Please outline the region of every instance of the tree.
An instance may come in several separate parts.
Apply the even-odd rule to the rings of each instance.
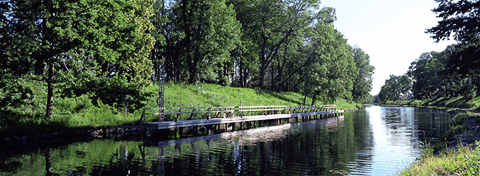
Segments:
[[[466,79],[472,79],[472,84],[476,87],[480,87],[480,79],[478,78],[480,75],[480,60],[478,56],[480,53],[480,46],[479,48],[480,40],[478,22],[480,19],[480,15],[478,12],[480,9],[480,1],[476,0],[436,0],[439,4],[437,8],[431,10],[439,15],[437,17],[442,19],[436,26],[426,30],[426,33],[432,34],[431,38],[432,38],[437,42],[445,39],[449,40],[452,35],[458,43],[455,47],[457,51],[450,56],[449,67],[450,73],[457,74],[457,76],[461,76]],[[479,92],[478,88],[476,91]]]
[[[320,101],[329,102],[333,102],[338,98],[342,98],[348,100],[352,100],[352,92],[355,78],[358,73],[353,56],[352,57],[353,48],[347,44],[347,41],[341,33],[335,29],[330,20],[318,20],[318,23],[316,24],[315,31],[309,39],[312,41],[310,48],[316,48],[311,52],[313,53],[310,70],[306,77],[311,77],[312,82],[305,84],[312,88],[306,90],[308,94],[310,89],[313,91],[313,98],[312,105],[316,100],[317,95],[320,95],[324,98]],[[331,16],[333,12],[326,15],[327,16]]]
[[[186,80],[190,83],[194,83],[198,81],[203,82],[217,83],[229,85],[229,76],[233,66],[233,60],[229,53],[236,48],[240,43],[241,34],[240,29],[241,26],[235,17],[235,11],[232,5],[227,6],[225,0],[202,1],[198,0],[189,1],[183,0],[178,2],[163,3],[157,6],[155,19],[153,20],[156,25],[156,31],[162,35],[157,38],[155,57],[160,58],[164,57],[166,62],[165,65],[168,78],[175,80],[182,81]]]
[[[358,74],[355,80],[352,93],[354,101],[359,103],[364,102],[365,102],[372,97],[371,96],[369,92],[371,90],[372,84],[372,77],[375,67],[370,65],[369,55],[364,53],[364,52],[361,48],[355,47],[353,52],[352,54],[355,60],[355,64],[357,68],[358,72]]]
[[[452,59],[457,53],[458,45],[451,45],[441,52],[425,52],[411,64],[407,73],[410,78],[412,78],[412,91],[416,98],[432,98],[440,96],[454,96],[463,95],[473,99],[476,95],[475,75],[461,71],[455,71],[450,63]]]
[[[94,77],[100,75],[103,70],[105,75],[113,75],[119,80],[128,80],[134,82],[144,82],[151,74],[151,63],[146,58],[153,44],[153,39],[148,32],[153,29],[148,20],[151,15],[151,6],[153,2],[149,0],[137,1],[98,1],[94,3],[82,1],[48,0],[35,0],[31,1],[19,0],[11,0],[2,5],[2,10],[5,21],[1,31],[2,41],[7,41],[3,44],[9,49],[2,55],[12,60],[18,60],[33,65],[36,76],[30,76],[34,79],[47,82],[48,93],[47,98],[46,116],[51,119],[53,107],[53,86],[60,81],[89,76]],[[110,66],[113,62],[113,72],[106,73],[107,69],[102,69],[100,65]],[[11,27],[11,30],[5,30],[4,27]]]
[[[279,0],[262,0],[260,1],[247,1],[235,3],[233,4],[237,5],[236,9],[240,9],[247,13],[239,13],[243,16],[237,16],[237,19],[242,22],[242,30],[245,36],[246,35],[245,39],[249,41],[252,45],[248,45],[249,52],[257,52],[259,72],[258,81],[258,86],[263,88],[264,86],[268,67],[273,68],[271,64],[274,60],[278,58],[279,53],[286,42],[291,41],[292,36],[299,35],[304,28],[311,24],[315,18],[314,12],[318,7],[319,1],[316,0],[312,1],[303,0],[299,1]]]
[[[434,0],[439,3],[438,7],[433,9],[432,11],[438,14],[437,18],[442,18],[442,20],[438,22],[438,25],[425,31],[434,35],[430,37],[432,38],[438,42],[438,41],[446,39],[449,40],[452,33],[454,33],[454,39],[458,41],[467,40],[473,35],[477,35],[479,31],[478,26],[478,22],[480,15],[477,13],[480,8],[480,1],[476,0]]]
[[[379,94],[378,93],[379,100],[383,102],[388,101],[392,101],[400,99],[400,95],[406,95],[410,89],[411,80],[409,79],[407,75],[400,76],[390,75],[389,79],[386,80],[384,85],[383,85]]]

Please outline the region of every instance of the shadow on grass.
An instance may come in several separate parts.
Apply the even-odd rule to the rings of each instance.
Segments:
[[[466,101],[464,97],[460,98],[458,98],[458,99],[448,104],[447,106],[456,107],[466,107]]]
[[[62,130],[67,129],[66,123],[59,121],[50,121],[46,116],[40,115],[27,115],[16,112],[10,111],[0,111],[0,122],[1,126],[0,133],[0,137],[12,136],[16,135],[16,136],[29,134],[33,133],[44,132],[48,132],[58,130]]]
[[[0,126],[1,124],[0,133],[0,141],[8,137],[16,136],[21,138],[24,135],[29,135],[42,134],[56,132],[63,132],[68,133],[75,132],[79,130],[82,130],[98,128],[110,128],[114,126],[135,125],[135,122],[129,122],[119,123],[114,125],[94,126],[87,126],[73,127],[69,125],[68,119],[58,120],[54,120],[52,121],[47,117],[43,115],[25,115],[17,112],[7,111],[0,111]]]
[[[255,89],[256,93],[256,94],[260,95],[264,95],[267,94],[271,96],[275,97],[282,100],[296,104],[303,104],[302,102],[298,100],[294,100],[286,97],[285,96],[281,96],[281,94],[279,93],[267,90],[257,89]]]

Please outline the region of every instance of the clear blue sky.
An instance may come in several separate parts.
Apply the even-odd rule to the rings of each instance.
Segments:
[[[370,57],[370,64],[376,67],[373,77],[373,86],[371,94],[375,95],[379,92],[385,81],[391,74],[398,75],[402,75],[406,73],[410,64],[424,52],[437,51],[443,51],[447,45],[455,43],[455,41],[442,41],[436,44],[429,34],[424,33],[425,29],[436,26],[439,20],[431,10],[439,5],[433,0],[321,0],[321,7],[332,7],[336,9],[337,20],[334,24],[337,29],[348,39],[348,43],[353,46],[357,45],[365,51]]]

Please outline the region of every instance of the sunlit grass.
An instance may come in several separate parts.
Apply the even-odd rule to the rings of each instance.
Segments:
[[[449,150],[446,152],[436,155],[430,154],[424,157],[423,157],[421,161],[414,164],[407,169],[398,174],[407,176],[414,175],[480,175],[480,148],[477,147],[473,149],[467,146],[459,146],[457,150]]]
[[[477,97],[473,99],[468,100],[463,97],[464,96],[460,96],[456,97],[440,97],[436,99],[416,100],[410,100],[404,101],[400,100],[392,101],[386,101],[383,105],[390,106],[405,106],[424,107],[442,109],[463,108],[467,108],[476,109],[480,108],[480,97]]]

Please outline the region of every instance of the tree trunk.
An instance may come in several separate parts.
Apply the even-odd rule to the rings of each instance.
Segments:
[[[248,86],[247,78],[249,74],[248,75],[248,71],[245,67],[244,72],[244,78],[243,76],[244,80],[244,87],[247,88]]]
[[[265,32],[264,27],[262,27],[262,37],[263,41],[260,56],[260,60],[261,64],[260,73],[259,87],[262,89],[263,89],[265,73],[266,69],[266,57],[265,59],[266,53],[266,48],[267,38]],[[263,21],[263,26],[265,26],[265,21]]]
[[[281,84],[282,76],[282,67],[281,69],[280,64],[281,66],[280,61],[277,65],[277,70],[278,74],[277,79],[278,77],[277,81],[278,85],[277,86],[277,92],[281,92],[283,88],[283,85]]]
[[[35,63],[35,75],[42,76],[42,75],[45,76],[45,72],[44,70],[45,64],[43,60],[39,60],[37,59]]]
[[[274,91],[274,65],[272,61],[271,64],[271,90]]]
[[[242,57],[240,57],[239,71],[240,81],[239,80],[240,84],[240,87],[244,88],[243,79],[243,70],[242,66],[243,68]]]
[[[51,155],[50,148],[47,148],[45,151],[45,157],[46,161],[45,166],[45,171],[48,172],[44,175],[49,176],[53,175],[51,171],[52,167],[51,159]]]
[[[311,105],[314,105],[316,100],[316,96],[318,92],[316,91],[315,90],[312,98],[312,102]]]
[[[305,74],[306,78],[305,87],[306,91],[305,89],[305,96],[303,105],[304,104],[305,106],[307,96],[309,91],[309,85],[310,87],[309,83],[309,79],[310,75],[309,77],[310,64],[310,60],[306,61],[308,62],[309,66],[307,70],[307,73]]]
[[[266,68],[265,64],[265,60],[264,56],[261,56],[261,65],[260,76],[259,85],[257,85],[261,88],[263,88],[264,82],[265,72]],[[262,54],[264,54],[264,50],[263,52],[264,49],[262,49]]]
[[[46,115],[50,120],[52,119],[53,103],[53,84],[54,68],[54,64],[51,60],[48,67],[48,74],[47,83],[48,87],[47,100],[47,104]]]

